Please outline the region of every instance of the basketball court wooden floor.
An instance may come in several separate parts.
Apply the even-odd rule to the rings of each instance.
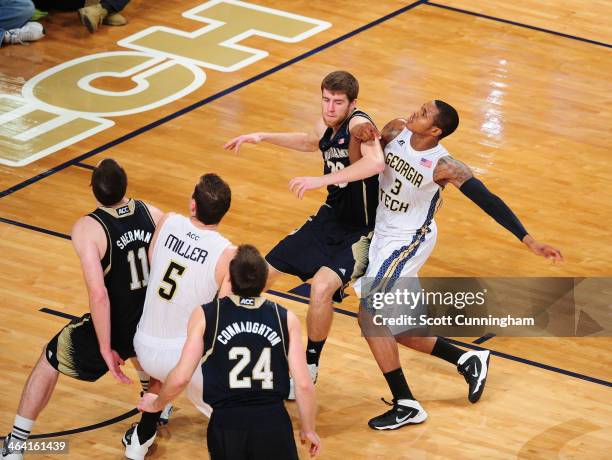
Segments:
[[[166,210],[184,212],[194,181],[203,172],[216,171],[231,184],[235,200],[221,230],[236,243],[252,242],[265,252],[316,209],[325,195],[319,191],[298,202],[286,188],[291,176],[320,174],[320,156],[286,151],[269,145],[245,146],[239,156],[221,150],[228,138],[250,131],[301,131],[314,124],[319,112],[319,82],[325,74],[339,67],[353,72],[361,82],[360,106],[381,125],[435,97],[450,102],[461,112],[460,128],[444,143],[516,211],[533,235],[562,249],[566,263],[554,266],[531,254],[454,189],[445,191],[445,204],[437,217],[440,232],[437,246],[421,276],[540,276],[610,277],[611,177],[610,151],[612,7],[608,1],[442,0],[438,2],[257,0],[253,2],[133,1],[125,11],[131,22],[124,28],[104,28],[91,36],[76,23],[74,14],[53,13],[45,23],[48,37],[28,47],[14,46],[0,48],[0,251],[3,257],[0,272],[0,433],[8,433],[25,379],[43,346],[67,320],[57,315],[82,315],[88,305],[78,262],[67,239],[72,223],[95,206],[88,186],[91,166],[110,155],[127,167],[130,194]],[[431,458],[609,458],[612,435],[610,338],[494,338],[478,345],[494,351],[486,392],[479,404],[470,405],[463,377],[443,361],[402,349],[402,363],[412,389],[431,416],[423,425],[382,433],[371,431],[365,422],[386,409],[378,398],[390,395],[352,315],[356,308],[353,295],[340,308],[323,355],[318,384],[318,430],[323,439],[322,459]],[[34,427],[35,434],[61,433],[59,439],[70,440],[70,458],[122,458],[120,438],[135,417],[133,411],[139,388],[117,384],[108,376],[91,385],[62,377],[51,402]],[[182,396],[169,426],[163,430],[151,458],[206,458],[205,422]],[[305,319],[304,297],[288,292],[300,283],[288,277],[276,285],[273,297]],[[473,348],[475,337],[455,339]]]

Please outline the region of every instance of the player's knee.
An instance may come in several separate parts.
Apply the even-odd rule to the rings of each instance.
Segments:
[[[417,349],[421,347],[427,339],[426,337],[414,336],[401,336],[396,338],[396,340],[403,345],[410,348],[415,348]]]
[[[324,279],[314,279],[311,288],[311,298],[313,302],[320,302],[331,301],[333,296],[334,292],[338,289],[332,281]]]
[[[58,372],[50,363],[47,356],[47,346],[43,346],[41,354],[35,366],[35,370],[36,369],[43,372],[52,373],[56,373]]]

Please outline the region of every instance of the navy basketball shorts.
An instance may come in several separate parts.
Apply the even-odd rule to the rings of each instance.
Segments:
[[[334,300],[340,302],[344,296],[343,289],[355,276],[356,271],[363,272],[363,266],[367,259],[367,245],[364,250],[360,250],[361,243],[372,230],[367,227],[356,227],[347,225],[338,219],[330,206],[324,204],[315,216],[311,216],[305,224],[279,242],[266,256],[266,260],[272,267],[281,272],[299,277],[303,281],[311,279],[320,268],[327,267],[336,273],[342,282],[343,287],[334,294]]]
[[[207,442],[211,460],[299,460],[291,420],[282,402],[276,404],[257,406],[245,406],[230,408],[214,408],[207,428]]]
[[[80,318],[74,319],[59,332],[46,346],[46,360],[58,371],[63,374],[79,380],[90,381],[95,381],[108,372],[108,368],[99,350],[99,345],[92,319],[90,314],[85,314]],[[136,355],[133,351],[116,349],[117,353],[125,360]]]

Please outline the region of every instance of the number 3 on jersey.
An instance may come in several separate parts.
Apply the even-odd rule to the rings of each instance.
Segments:
[[[169,301],[172,299],[176,292],[177,286],[177,280],[174,278],[182,276],[185,270],[185,267],[173,261],[171,261],[167,269],[163,278],[162,283],[159,288],[158,293],[161,297]]]

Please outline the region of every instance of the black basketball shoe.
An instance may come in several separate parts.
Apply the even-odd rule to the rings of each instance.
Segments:
[[[408,424],[418,424],[424,422],[427,418],[427,414],[420,404],[416,400],[402,399],[397,401],[393,399],[393,405],[383,400],[386,404],[392,405],[392,409],[379,416],[372,418],[368,423],[370,428],[378,430],[390,430],[397,429]]]
[[[469,386],[468,398],[471,403],[476,403],[480,398],[484,389],[488,372],[488,368],[490,357],[490,351],[485,350],[481,351],[468,351],[460,356],[457,366],[458,372],[463,375]]]

